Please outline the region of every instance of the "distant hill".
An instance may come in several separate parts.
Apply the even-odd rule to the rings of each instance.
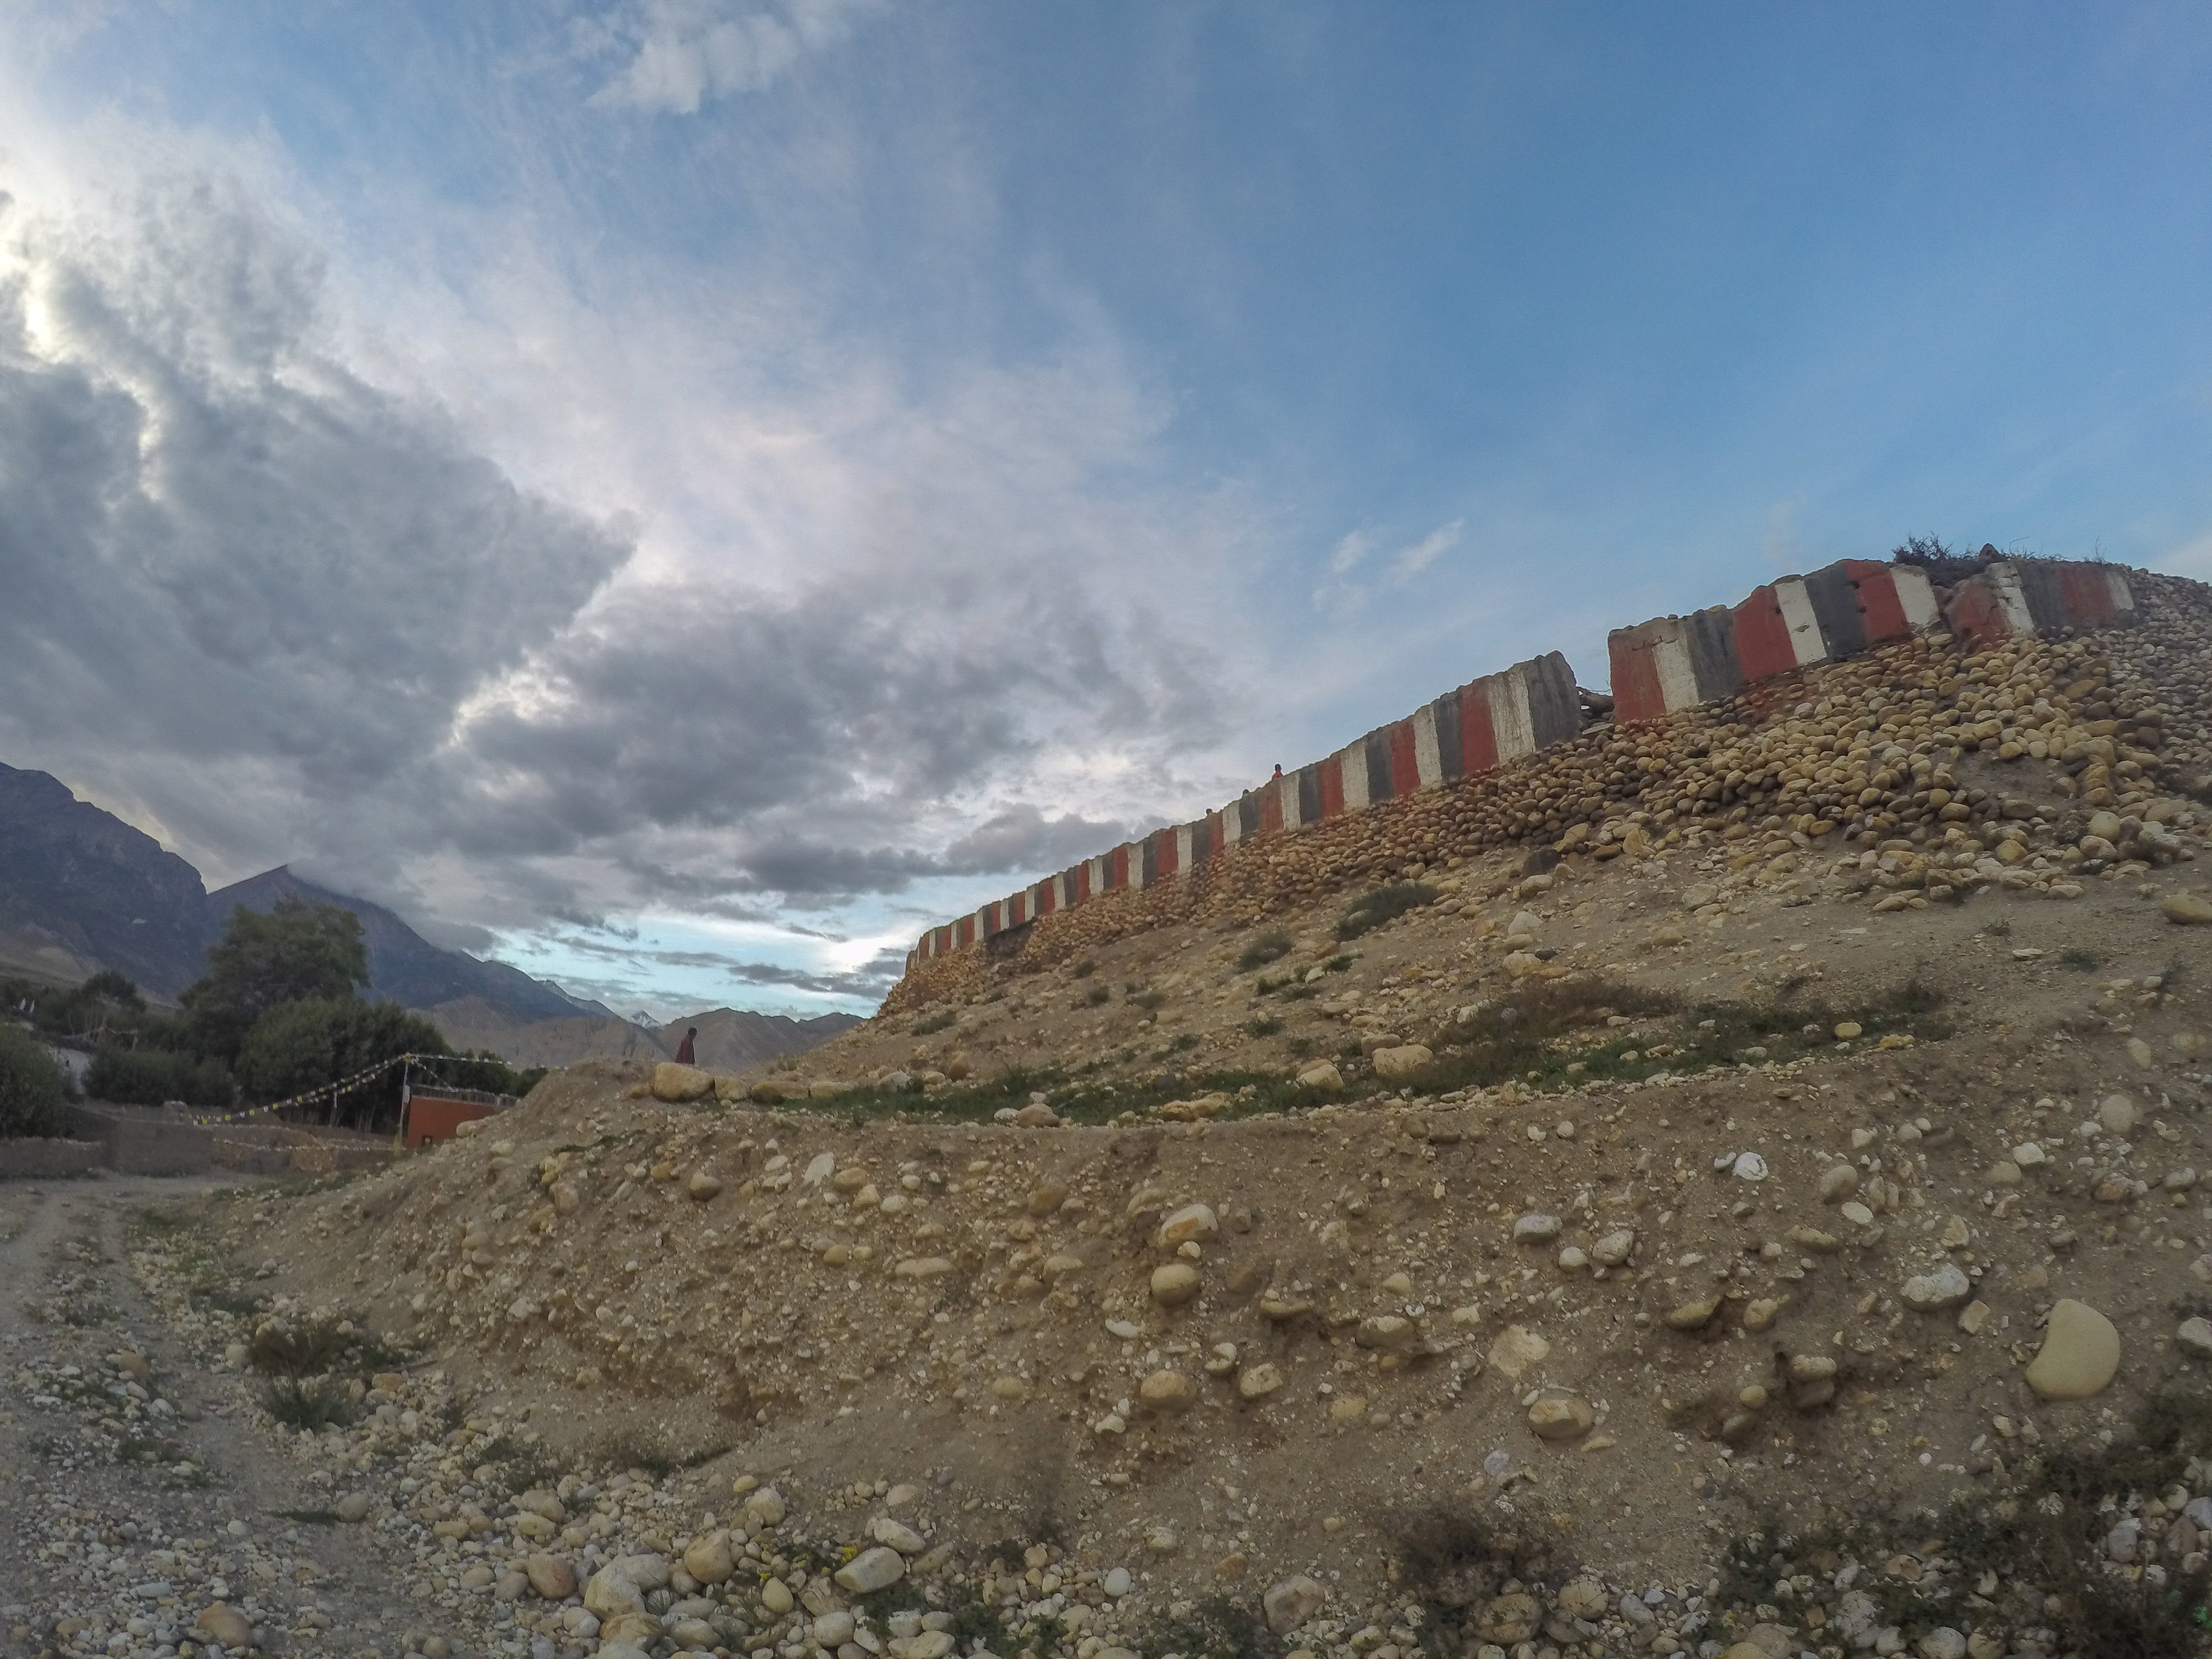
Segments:
[[[695,1054],[701,1066],[734,1073],[812,1049],[862,1022],[855,1016],[836,1012],[803,1019],[720,1008],[682,1018],[656,1030],[621,1018],[569,1018],[517,1023],[481,999],[468,998],[444,1004],[428,1011],[442,1032],[459,1048],[489,1049],[519,1065],[568,1066],[586,1059],[642,1059],[652,1062],[672,1058],[686,1028],[700,1028]]]
[[[525,1022],[577,1017],[612,1018],[611,1012],[599,1003],[578,999],[505,964],[434,947],[387,908],[317,887],[280,867],[221,890],[206,899],[205,942],[218,939],[237,905],[266,915],[287,896],[349,910],[362,921],[370,968],[370,994],[423,1011],[465,999],[477,999],[512,1021]]]
[[[163,849],[155,839],[75,795],[51,775],[0,765],[0,961],[71,981],[100,967],[116,969],[157,996],[173,997],[204,970],[205,892],[199,873],[185,860]]]
[[[586,1057],[670,1059],[686,1025],[699,1024],[701,1063],[733,1071],[812,1048],[860,1022],[840,1013],[802,1020],[716,1008],[657,1031],[509,965],[434,946],[387,908],[315,885],[280,866],[209,895],[194,866],[139,830],[83,800],[50,775],[0,765],[0,972],[71,985],[100,969],[118,969],[154,996],[170,1000],[205,971],[205,950],[220,937],[238,905],[264,915],[287,897],[347,909],[361,920],[369,962],[369,994],[429,1014],[458,1047],[489,1048],[526,1065],[566,1065]]]

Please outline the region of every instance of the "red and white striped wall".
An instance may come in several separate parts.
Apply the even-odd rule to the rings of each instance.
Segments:
[[[1749,683],[1808,665],[1850,658],[1875,645],[1942,626],[1942,617],[1926,573],[1913,566],[1846,560],[1803,576],[1784,578],[1759,588],[1735,607],[1716,606],[1683,617],[1668,617],[1613,632],[1608,640],[1616,718],[1624,722],[1647,720],[1735,694]]]
[[[1996,562],[1938,598],[1925,572],[1914,566],[1850,560],[1758,587],[1742,602],[1617,629],[1607,640],[1617,720],[1650,720],[1729,696],[1758,681],[1813,665],[1848,659],[1881,643],[1942,628],[1976,644],[2013,635],[2124,625],[2137,617],[2136,600],[2119,567],[2033,559]],[[908,963],[934,957],[1121,888],[1141,888],[1188,875],[1236,843],[1314,824],[1493,769],[1578,734],[1583,717],[1572,670],[1555,652],[1474,681],[1316,762],[1268,781],[1199,820],[1157,830],[923,934]]]

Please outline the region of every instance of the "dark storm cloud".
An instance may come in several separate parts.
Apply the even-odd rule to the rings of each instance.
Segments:
[[[1054,553],[1103,534],[984,484],[940,485],[951,462],[933,452],[866,542],[810,584],[743,587],[729,576],[641,578],[624,532],[516,487],[445,414],[351,374],[325,344],[321,264],[229,185],[182,179],[149,188],[129,222],[95,235],[64,219],[0,216],[0,759],[51,769],[230,872],[278,862],[421,915],[410,896],[436,892],[447,928],[583,924],[663,904],[760,921],[937,877],[1042,872],[1121,840],[1127,829],[1010,804],[970,830],[964,799],[1012,794],[1054,746],[1142,734],[1164,753],[1211,726],[1199,659],[1138,603],[1102,604]],[[854,976],[735,964],[745,981],[818,990],[884,982],[880,964]]]

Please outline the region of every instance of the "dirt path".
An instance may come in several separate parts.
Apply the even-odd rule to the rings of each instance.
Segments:
[[[173,1659],[185,1644],[236,1650],[249,1623],[257,1645],[277,1652],[396,1656],[423,1638],[408,1626],[412,1561],[387,1560],[372,1528],[331,1522],[333,1494],[250,1415],[239,1377],[203,1367],[155,1314],[129,1270],[131,1237],[150,1206],[209,1191],[205,1181],[144,1179],[0,1188],[0,1630],[8,1655],[100,1654],[110,1659]],[[218,1604],[233,1611],[201,1626],[201,1614]]]

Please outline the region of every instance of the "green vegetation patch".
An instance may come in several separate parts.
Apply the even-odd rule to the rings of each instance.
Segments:
[[[1399,883],[1372,890],[1354,900],[1337,922],[1335,930],[1338,939],[1349,941],[1412,910],[1435,902],[1441,896],[1438,889],[1422,884]]]

